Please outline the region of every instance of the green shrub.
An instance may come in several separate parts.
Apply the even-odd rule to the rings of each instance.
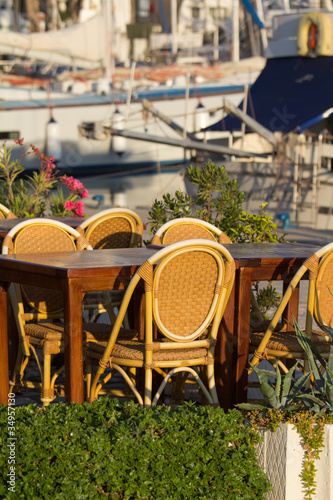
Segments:
[[[190,165],[186,168],[186,176],[190,183],[196,186],[197,192],[194,198],[178,190],[173,196],[167,193],[162,196],[162,200],[155,200],[149,213],[150,234],[155,234],[159,227],[170,220],[183,217],[193,217],[201,219],[214,225],[227,234],[232,241],[241,243],[246,242],[283,242],[285,235],[279,236],[277,229],[277,224],[273,224],[273,219],[264,209],[267,203],[258,207],[260,214],[251,214],[243,210],[242,205],[246,195],[240,191],[240,186],[236,180],[230,180],[227,172],[224,166],[218,166],[213,163],[207,163],[201,167],[197,167]]]
[[[191,402],[175,409],[163,405],[144,409],[133,403],[122,403],[106,398],[101,398],[91,404],[53,404],[45,409],[39,409],[32,405],[15,408],[16,462],[15,466],[16,482],[15,493],[8,492],[7,478],[8,470],[8,416],[6,407],[0,407],[0,473],[0,498],[45,499],[98,499],[102,498],[171,500],[190,499],[264,499],[269,487],[268,481],[257,463],[255,445],[260,438],[245,422],[240,411],[232,410],[226,415],[221,408],[197,407]]]

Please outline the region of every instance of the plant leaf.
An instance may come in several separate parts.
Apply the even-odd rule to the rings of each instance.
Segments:
[[[273,408],[278,409],[279,407],[279,403],[276,397],[275,392],[275,391],[266,374],[262,373],[262,370],[258,369],[255,365],[251,365],[259,380],[260,384],[260,389],[263,395],[266,400]]]
[[[285,376],[283,382],[282,390],[281,405],[284,407],[286,405],[290,391],[293,375],[298,364],[297,361],[295,364],[288,372]]]

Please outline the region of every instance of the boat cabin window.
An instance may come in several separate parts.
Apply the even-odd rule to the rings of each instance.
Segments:
[[[7,131],[5,132],[0,132],[0,140],[15,140],[20,139],[20,132],[18,131]]]

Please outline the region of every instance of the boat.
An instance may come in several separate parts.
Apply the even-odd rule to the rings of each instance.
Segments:
[[[173,78],[176,84],[134,88],[130,91],[116,90],[98,91],[98,81],[94,90],[88,81],[74,81],[67,92],[59,92],[56,87],[51,92],[16,88],[0,88],[1,111],[0,137],[9,141],[24,137],[25,144],[33,144],[47,154],[54,154],[53,148],[46,148],[49,121],[52,120],[58,124],[57,148],[57,167],[63,171],[74,169],[81,174],[111,171],[153,166],[178,164],[184,162],[184,152],[182,148],[159,145],[155,143],[129,139],[120,146],[116,139],[105,133],[103,128],[109,126],[119,127],[144,134],[179,138],[179,134],[155,115],[143,103],[151,103],[153,108],[190,133],[199,132],[203,123],[208,125],[216,120],[221,112],[224,96],[238,104],[244,94],[246,83],[232,84],[221,80],[202,84],[193,83],[186,85],[187,76]],[[27,168],[36,168],[36,159],[27,162]],[[200,118],[200,128],[197,124]]]
[[[250,212],[256,212],[262,203],[267,203],[266,210],[286,228],[292,226],[305,226],[320,229],[333,229],[333,223],[333,119],[333,96],[331,90],[333,79],[333,10],[319,10],[310,3],[308,8],[295,10],[274,16],[272,20],[272,36],[268,41],[265,67],[250,89],[245,99],[236,107],[230,102],[225,103],[226,116],[205,129],[208,140],[215,144],[227,143],[230,147],[254,153],[252,158],[230,155],[211,157],[226,166],[231,178],[238,180],[242,190],[247,194],[244,208]]]
[[[114,76],[114,82],[121,82],[123,88],[115,88],[103,78],[95,79],[71,76],[51,83],[49,89],[24,88],[20,85],[0,87],[1,112],[0,135],[2,139],[11,140],[24,137],[26,143],[35,145],[39,150],[50,154],[54,153],[53,148],[46,150],[48,123],[52,120],[58,124],[57,147],[57,167],[65,172],[74,169],[82,175],[120,171],[128,169],[180,164],[184,161],[184,152],[182,148],[131,139],[122,142],[103,131],[106,126],[124,129],[142,134],[178,138],[182,136],[142,104],[150,102],[155,110],[190,133],[199,132],[202,127],[214,122],[222,113],[223,98],[227,97],[236,104],[243,98],[246,86],[250,85],[263,67],[263,58],[254,58],[238,65],[237,77],[229,71],[230,76],[223,76],[223,68],[178,67],[174,65],[144,72],[136,70],[131,73],[119,70]],[[26,168],[36,168],[36,160],[30,158]]]
[[[16,58],[26,58],[33,67],[39,62],[46,60],[49,68],[64,66],[76,69],[56,74],[44,72],[45,85],[37,77],[28,85],[26,76],[2,73],[0,91],[1,111],[0,138],[10,141],[24,137],[25,144],[32,144],[45,154],[55,156],[58,169],[64,172],[75,171],[79,175],[125,172],[129,169],[155,168],[182,163],[190,157],[190,153],[177,143],[161,144],[154,142],[111,135],[106,129],[116,128],[143,135],[166,137],[173,139],[188,139],[187,134],[200,134],[201,129],[219,119],[224,96],[236,104],[240,102],[246,89],[255,79],[263,68],[264,61],[263,57],[255,57],[233,64],[227,63],[212,65],[203,59],[204,64],[170,64],[157,67],[133,63],[129,68],[115,66],[111,56],[112,26],[108,2],[102,2],[102,8],[83,22],[59,30],[33,33],[19,33],[0,30],[0,53]],[[33,169],[38,167],[37,158],[27,157],[26,168]]]

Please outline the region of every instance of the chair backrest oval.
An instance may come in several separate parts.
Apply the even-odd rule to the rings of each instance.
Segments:
[[[85,221],[79,226],[78,231],[82,233],[92,246],[95,249],[124,248],[128,248],[142,246],[143,223],[136,213],[128,209],[108,209],[93,216]]]
[[[14,214],[6,207],[4,205],[0,204],[0,219],[14,219],[16,218],[15,214]]]
[[[319,263],[318,274],[316,280],[316,292],[314,312],[314,316],[315,320],[320,327],[323,325],[333,327],[333,249],[328,253],[327,253]]]
[[[152,242],[154,244],[159,244],[168,245],[183,240],[200,238],[218,242],[221,243],[232,243],[229,237],[226,235],[218,228],[208,222],[193,218],[181,218],[172,220],[160,227],[154,236]]]
[[[151,297],[151,309],[155,323],[162,335],[176,342],[190,342],[194,340],[205,332],[213,319],[214,328],[210,332],[216,338],[218,326],[233,285],[235,273],[235,262],[229,251],[218,242],[201,239],[190,239],[192,240],[181,241],[167,246],[149,258],[136,273],[145,281],[146,299],[146,312],[150,310],[149,302]]]
[[[77,249],[75,240],[72,235],[67,232],[62,228],[52,225],[36,225],[32,224],[24,227],[17,233],[13,243],[13,253],[31,253],[48,252],[69,251],[73,251]]]
[[[162,263],[163,268],[155,270],[154,287],[154,317],[160,331],[169,338],[173,340],[181,340],[192,339],[200,335],[207,326],[207,318],[211,319],[214,309],[215,288],[220,274],[216,260],[206,252],[193,252],[179,255],[172,258],[167,262]]]

